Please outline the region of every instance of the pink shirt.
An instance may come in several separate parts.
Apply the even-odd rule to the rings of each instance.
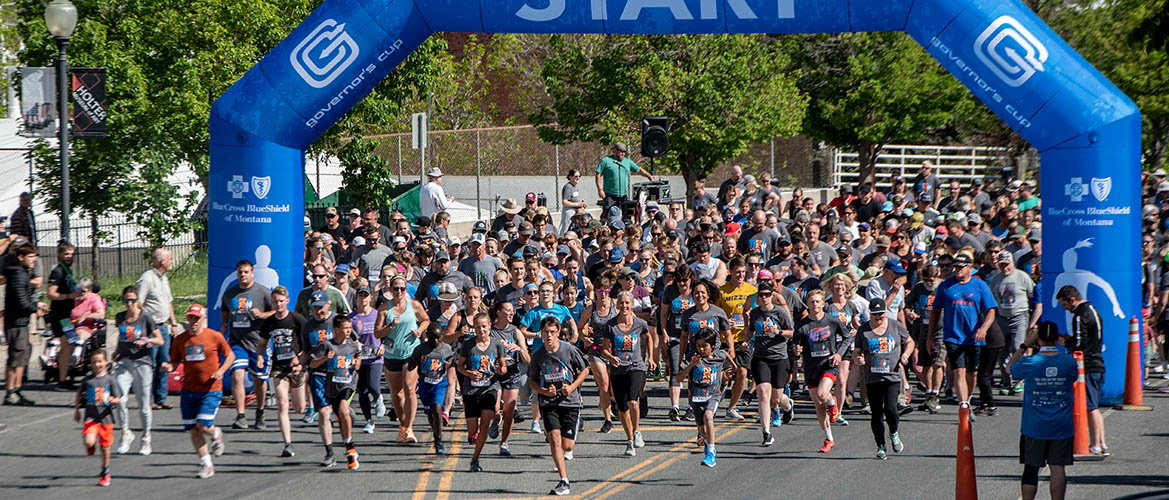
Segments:
[[[106,309],[106,303],[97,293],[88,293],[75,300],[75,304],[71,313],[71,319],[76,323],[78,319],[85,315],[95,313],[100,313],[104,316]],[[92,330],[96,325],[96,321],[92,319],[87,319],[76,326],[80,327],[84,327]]]

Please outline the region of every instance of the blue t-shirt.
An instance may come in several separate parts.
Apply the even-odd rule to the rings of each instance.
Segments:
[[[1021,425],[1021,434],[1035,439],[1050,440],[1061,440],[1073,437],[1073,387],[1078,375],[1076,360],[1061,347],[1057,347],[1061,353],[1054,355],[1038,354],[1026,357],[1011,366],[1011,376],[1017,380],[1023,380],[1025,389]]]
[[[562,331],[565,327],[563,325],[566,320],[573,320],[572,315],[568,308],[560,304],[554,304],[549,308],[537,307],[526,312],[521,320],[521,325],[529,331],[538,332],[540,328],[540,324],[545,317],[552,316],[556,318],[562,325]],[[534,338],[529,346],[529,351],[533,352],[544,346],[541,337]]]
[[[943,308],[943,323],[944,341],[961,345],[985,345],[985,338],[980,342],[975,341],[974,334],[983,321],[984,313],[989,309],[996,308],[997,304],[988,285],[980,279],[973,277],[966,283],[960,283],[952,276],[937,287],[933,304],[934,308]]]

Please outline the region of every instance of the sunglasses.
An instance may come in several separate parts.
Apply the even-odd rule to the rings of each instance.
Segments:
[[[405,291],[408,289],[405,287],[392,287],[392,290],[397,291]]]
[[[325,278],[329,275],[325,274],[313,274],[312,276],[315,278]]]
[[[610,289],[597,289],[596,292],[597,293],[606,295],[610,293]]]
[[[538,291],[530,290],[523,293],[526,295],[534,295],[538,293]]]
[[[123,299],[123,303],[126,304],[137,302],[137,301],[136,297],[135,299]]]

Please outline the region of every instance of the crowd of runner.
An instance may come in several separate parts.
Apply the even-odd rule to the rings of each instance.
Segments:
[[[898,419],[909,411],[945,412],[945,404],[972,408],[972,416],[996,416],[995,397],[1025,390],[1007,367],[1017,349],[1039,348],[1035,336],[1044,307],[1064,307],[1072,317],[1062,341],[1086,356],[1092,454],[1108,453],[1097,404],[1103,379],[1099,315],[1072,286],[1056,291],[1057,303],[1041,304],[1041,202],[1031,181],[971,178],[941,180],[927,161],[914,178],[892,177],[891,186],[845,185],[826,203],[775,187],[766,174],[756,179],[737,168],[718,187],[695,183],[692,197],[652,201],[632,213],[622,210],[625,191],[597,217],[579,195],[580,172],[571,171],[563,195],[568,218],[558,225],[532,192],[521,204],[506,199],[494,220],[475,223],[469,239],[456,238],[446,211],[415,221],[393,212],[386,223],[377,209],[326,212],[325,226],[306,230],[303,288],[295,297],[282,285],[268,290],[253,277],[255,263],[241,260],[219,308],[222,334],[205,328],[209,309],[197,304],[186,311],[184,333],[170,338],[178,320],[159,290],[171,257],[161,250],[139,284],[121,291],[127,309],[112,321],[120,339],[114,354],[90,353],[93,373],[78,389],[91,454],[100,443],[107,467],[115,419],[123,429],[117,453],[129,453],[134,436],[126,415],[126,396],[132,389],[142,410],[141,453],[150,454],[151,400],[160,373],[184,366],[181,412],[201,461],[199,478],[214,475],[211,457],[224,453],[224,431],[215,425],[224,380],[231,380],[235,430],[266,429],[271,410],[282,438],[281,457],[295,456],[290,429],[293,413],[319,427],[323,468],[335,464],[333,425],[338,425],[349,469],[360,467],[354,430],[373,435],[381,425],[396,428],[397,443],[415,443],[424,435],[435,454],[445,454],[453,409],[461,406],[472,451],[471,472],[485,470],[480,457],[489,442],[505,458],[518,424],[545,437],[561,480],[552,493],[569,493],[568,471],[584,413],[599,414],[602,434],[619,425],[630,457],[646,444],[639,422],[650,407],[667,411],[670,421],[693,421],[704,467],[716,467],[716,420],[744,421],[755,407],[763,447],[795,416],[796,401],[810,399],[827,454],[834,446],[833,426],[850,425],[845,415],[868,414],[879,460],[906,449]],[[1169,274],[1162,236],[1169,216],[1169,181],[1161,171],[1145,175],[1144,296],[1151,340],[1161,353],[1151,370],[1164,372],[1161,332],[1169,331]],[[48,278],[51,307],[76,321],[51,322],[54,333],[75,343],[87,317],[72,312],[88,292],[73,283],[61,246],[62,262]],[[6,253],[7,312],[34,312],[10,287],[35,279],[35,247],[16,241]],[[607,169],[626,160],[619,147],[596,169],[598,186],[611,195]],[[21,392],[10,354],[6,404],[32,404]],[[646,381],[666,381],[668,400],[647,400]],[[582,385],[595,385],[600,407],[585,407]],[[248,398],[246,373],[251,375],[255,397]]]

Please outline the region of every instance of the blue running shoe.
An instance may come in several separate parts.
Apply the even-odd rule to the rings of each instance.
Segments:
[[[783,422],[781,418],[781,412],[777,409],[773,409],[771,412],[771,426],[775,428],[779,428]]]
[[[704,458],[701,462],[701,465],[712,468],[716,466],[716,461],[715,452],[711,451],[707,451]]]

